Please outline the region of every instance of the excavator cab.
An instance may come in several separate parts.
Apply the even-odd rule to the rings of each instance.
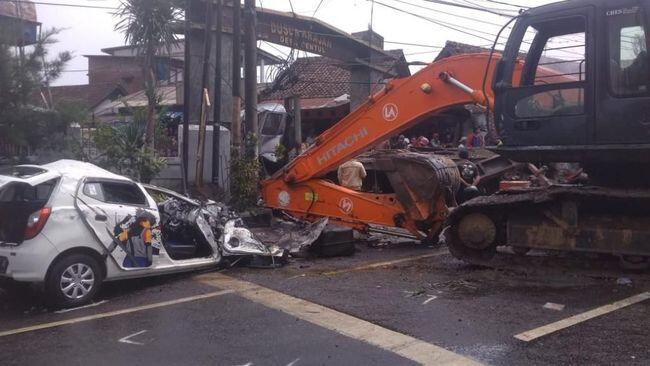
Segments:
[[[512,30],[502,58],[495,68],[492,88],[495,94],[495,113],[497,125],[503,144],[497,151],[501,155],[520,161],[603,163],[639,163],[650,162],[650,64],[648,56],[649,40],[647,36],[650,13],[650,0],[575,0],[557,3],[532,9],[521,14]],[[513,77],[517,69],[523,70],[520,78]]]

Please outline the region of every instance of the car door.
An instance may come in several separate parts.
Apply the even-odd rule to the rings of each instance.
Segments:
[[[86,178],[81,182],[76,195],[76,206],[81,212],[88,227],[93,233],[105,255],[113,260],[118,267],[124,270],[154,270],[167,266],[171,263],[162,245],[159,226],[160,218],[159,213],[152,199],[136,184],[127,180],[118,180],[95,178]]]

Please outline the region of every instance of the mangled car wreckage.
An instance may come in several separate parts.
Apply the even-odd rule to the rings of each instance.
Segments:
[[[228,262],[246,261],[266,265],[278,265],[287,255],[279,248],[265,246],[242,224],[242,220],[225,206],[212,201],[201,202],[162,188],[137,183],[125,177],[114,174],[91,164],[68,159],[40,166],[30,165],[16,166],[0,171],[0,278],[43,284],[48,300],[59,306],[75,306],[91,301],[103,281],[158,275],[205,268]]]

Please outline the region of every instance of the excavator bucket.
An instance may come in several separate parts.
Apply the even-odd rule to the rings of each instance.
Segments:
[[[405,209],[407,216],[414,221],[429,221],[442,214],[446,214],[446,207],[456,206],[455,194],[460,188],[460,177],[458,168],[455,162],[448,157],[431,154],[406,151],[396,151],[379,151],[369,154],[363,163],[368,163],[368,168],[386,176],[399,201]]]

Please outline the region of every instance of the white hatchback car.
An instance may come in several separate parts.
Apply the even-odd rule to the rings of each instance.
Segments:
[[[49,302],[59,306],[75,306],[91,301],[103,281],[157,275],[204,268],[217,265],[224,256],[258,256],[272,258],[285,255],[281,250],[264,246],[246,229],[235,215],[213,202],[205,204],[164,189],[143,185],[88,163],[70,160],[63,160],[40,166],[29,165],[15,166],[0,172],[0,277],[22,282],[42,283]]]

